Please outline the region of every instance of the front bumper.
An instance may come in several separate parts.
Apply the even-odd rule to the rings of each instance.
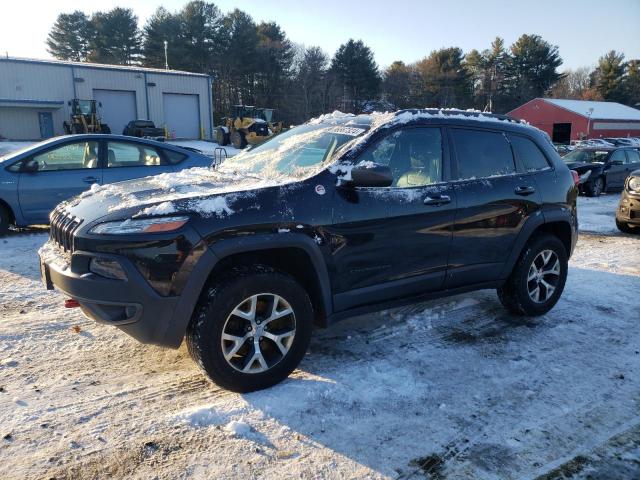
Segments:
[[[119,328],[142,343],[153,344],[177,348],[181,339],[169,338],[167,334],[172,323],[179,297],[164,297],[155,292],[129,260],[123,256],[76,251],[72,254],[65,253],[49,240],[39,251],[41,273],[43,282],[48,289],[56,288],[68,296],[78,301],[85,316],[97,322],[114,326]],[[126,274],[128,280],[115,280],[102,277],[89,271],[89,263],[92,257],[109,258],[118,262]]]
[[[635,194],[635,195],[630,194],[625,190],[622,194],[616,213],[616,219],[620,222],[626,223],[632,225],[640,225],[640,195]]]

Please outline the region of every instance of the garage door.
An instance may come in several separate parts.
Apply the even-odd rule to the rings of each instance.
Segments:
[[[200,137],[199,104],[199,99],[198,95],[186,94],[169,94],[165,93],[163,96],[164,120],[169,132],[176,137],[185,138],[196,139]]]
[[[97,107],[102,119],[102,122],[107,123],[113,134],[121,134],[124,128],[129,121],[137,119],[136,100],[136,96],[134,91],[109,90],[97,89],[93,90],[94,99],[103,105]]]

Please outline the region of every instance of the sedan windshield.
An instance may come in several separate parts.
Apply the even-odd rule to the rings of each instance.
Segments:
[[[605,163],[607,157],[610,151],[604,150],[582,150],[578,149],[571,152],[564,156],[563,159],[566,163]]]
[[[228,159],[219,167],[220,171],[229,173],[236,172],[267,179],[282,179],[288,177],[302,179],[316,174],[338,149],[347,143],[365,132],[365,128],[320,124],[305,124],[278,135],[263,144]]]

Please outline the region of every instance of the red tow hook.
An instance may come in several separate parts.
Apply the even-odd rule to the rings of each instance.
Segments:
[[[65,299],[64,303],[64,307],[67,308],[75,308],[80,307],[80,305],[78,301],[74,299]]]

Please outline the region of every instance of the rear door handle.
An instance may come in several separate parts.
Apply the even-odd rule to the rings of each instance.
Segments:
[[[515,192],[518,195],[524,195],[522,196],[530,195],[534,193],[535,193],[535,188],[531,186],[520,186],[516,187]]]
[[[450,203],[451,202],[451,198],[447,195],[436,195],[438,196],[428,197],[430,196],[425,197],[424,201],[423,202],[425,205],[438,206]]]
[[[83,182],[92,184],[98,182],[98,180],[97,178],[92,176],[87,176],[89,177],[85,177],[81,180],[83,180]]]

